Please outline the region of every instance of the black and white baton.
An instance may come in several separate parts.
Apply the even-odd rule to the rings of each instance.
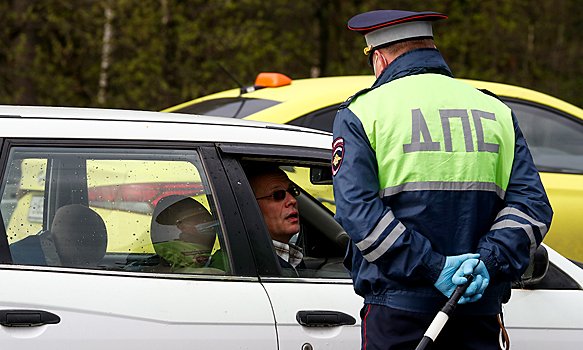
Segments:
[[[474,277],[473,275],[466,275],[467,282],[462,285],[457,286],[452,295],[448,300],[444,307],[440,310],[425,333],[422,339],[416,348],[416,350],[422,350],[427,349],[431,346],[454,311],[460,298],[461,298],[472,281]]]

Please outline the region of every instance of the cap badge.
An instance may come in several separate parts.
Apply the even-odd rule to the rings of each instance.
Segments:
[[[367,57],[368,56],[373,48],[373,45],[370,45],[364,48],[364,53]]]

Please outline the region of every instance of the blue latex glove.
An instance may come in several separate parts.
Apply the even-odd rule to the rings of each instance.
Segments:
[[[472,258],[464,261],[456,272],[452,278],[452,282],[457,285],[464,284],[467,280],[466,275],[473,274],[474,278],[457,304],[464,304],[474,302],[480,299],[482,296],[489,283],[490,278],[489,273],[485,265],[481,260]]]
[[[456,256],[446,256],[446,260],[443,268],[434,286],[440,291],[448,298],[453,294],[453,292],[458,285],[453,282],[452,278],[456,272],[464,262],[470,259],[477,260],[480,255],[468,253],[469,254],[465,254]],[[469,265],[470,273],[474,266]],[[464,283],[468,280],[464,278],[466,280],[460,284]]]

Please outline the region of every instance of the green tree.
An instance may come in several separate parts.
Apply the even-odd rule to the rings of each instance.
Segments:
[[[251,85],[259,72],[272,71],[284,73],[294,79],[322,76],[373,74],[362,51],[365,45],[362,36],[347,29],[347,21],[357,13],[386,8],[387,2],[376,0],[181,0],[0,0],[0,19],[4,25],[0,31],[0,103],[12,104],[86,106],[156,110],[224,89],[236,87],[236,83],[218,66],[218,61],[243,84]],[[449,18],[435,23],[436,44],[457,77],[511,83],[543,91],[583,107],[583,98],[580,88],[583,78],[581,34],[583,27],[583,9],[577,0],[514,0],[428,0],[424,1],[396,0],[389,5],[394,9],[421,11],[431,10],[448,14]]]

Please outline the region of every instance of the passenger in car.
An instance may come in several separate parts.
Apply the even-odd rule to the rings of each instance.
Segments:
[[[157,204],[152,217],[151,236],[154,249],[158,256],[163,259],[161,263],[151,270],[157,272],[168,270],[172,272],[188,272],[194,268],[211,268],[210,272],[218,272],[213,269],[224,270],[224,255],[216,243],[217,238],[215,226],[217,222],[202,204],[192,198],[179,195],[171,195],[161,199]],[[191,271],[197,273],[203,271]]]
[[[285,172],[275,165],[267,164],[256,164],[246,167],[245,171],[262,213],[273,243],[279,262],[285,273],[289,272],[297,276],[297,269],[305,269],[305,265],[302,260],[303,256],[302,249],[289,242],[291,238],[300,231],[299,213],[296,198],[300,193],[299,188],[289,180]]]

